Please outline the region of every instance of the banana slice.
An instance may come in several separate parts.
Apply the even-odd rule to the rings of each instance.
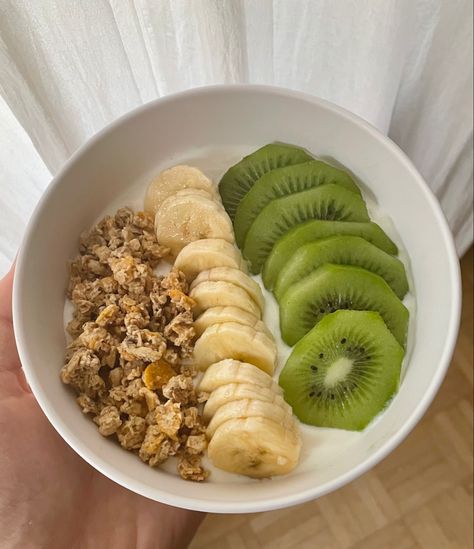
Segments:
[[[181,190],[186,188],[199,189],[206,191],[215,199],[219,200],[219,195],[216,185],[203,173],[197,168],[184,165],[178,165],[162,172],[155,178],[151,182],[148,187],[145,198],[144,206],[145,210],[155,214],[159,207],[167,198]]]
[[[276,392],[271,388],[260,387],[252,384],[242,383],[229,383],[231,384],[222,385],[213,391],[210,395],[203,409],[203,419],[208,422],[221,407],[230,402],[244,399],[261,400],[269,403],[273,403],[279,406],[288,414],[292,415],[292,408],[287,404],[282,395]]]
[[[278,394],[283,395],[281,387],[274,381],[272,377],[252,364],[247,363],[232,359],[225,359],[212,365],[205,371],[199,386],[199,390],[204,392],[211,393],[221,386],[233,383],[243,383],[252,385],[257,387],[268,388]]]
[[[286,429],[291,430],[297,433],[297,425],[292,415],[279,405],[261,400],[247,399],[243,399],[229,402],[220,407],[212,418],[207,428],[206,433],[209,439],[213,436],[218,427],[227,421],[234,419],[244,419],[248,417],[262,417],[274,421]]]
[[[185,274],[188,282],[192,282],[201,271],[208,270],[215,267],[226,266],[247,272],[247,264],[243,259],[238,249],[233,245],[225,240],[216,238],[208,238],[194,241],[184,247],[178,255],[175,261],[174,266]]]
[[[173,256],[177,256],[181,249],[191,242],[205,238],[218,238],[233,243],[234,239],[233,227],[230,218],[221,205],[205,197],[194,194],[186,194],[180,196],[172,195],[161,204],[157,211],[155,219],[155,231],[159,243],[169,248]]]
[[[193,196],[191,195],[203,197],[215,202],[219,205],[223,207],[219,199],[208,191],[203,189],[198,189],[189,187],[176,192],[172,196],[176,197],[183,196]]]
[[[202,370],[206,370],[210,365],[226,358],[231,358],[253,364],[268,374],[273,375],[277,352],[275,343],[263,333],[242,324],[228,322],[211,326],[205,330],[195,343],[193,358],[195,365]]]
[[[274,421],[260,417],[249,417],[245,419],[235,419],[227,421],[217,428],[208,446],[208,455],[214,465],[219,468],[229,472],[242,474],[255,478],[262,478],[286,474],[295,468],[298,462],[301,448],[301,438],[292,430],[286,429]]]
[[[261,312],[258,306],[243,288],[230,282],[220,281],[204,281],[197,285],[190,291],[189,296],[197,303],[193,310],[195,315],[199,315],[204,311],[212,307],[227,306],[233,306],[241,308],[257,317],[261,317]]]
[[[213,307],[204,311],[198,317],[194,322],[194,328],[196,333],[196,337],[199,337],[209,326],[226,322],[235,322],[249,326],[266,334],[270,339],[274,340],[273,335],[264,323],[256,316],[239,307],[229,306],[224,307]]]
[[[216,267],[211,269],[201,272],[193,282],[190,288],[192,290],[196,286],[202,282],[209,281],[221,281],[230,282],[244,289],[259,307],[262,313],[264,312],[264,299],[260,285],[239,269],[227,267]]]

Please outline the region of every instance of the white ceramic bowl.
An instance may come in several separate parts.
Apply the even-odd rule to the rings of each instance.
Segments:
[[[14,325],[19,353],[29,383],[42,409],[58,432],[77,453],[106,476],[127,488],[152,499],[176,506],[204,511],[223,513],[255,512],[293,505],[322,495],[336,489],[370,469],[396,447],[417,423],[434,397],[448,367],[457,335],[460,307],[459,266],[450,232],[436,200],[412,164],[400,149],[366,122],[342,109],[310,96],[281,89],[256,86],[219,86],[192,90],[151,102],[121,118],[99,133],[74,155],[50,184],[31,220],[18,258],[14,289]],[[78,233],[92,225],[117,197],[125,196],[132,184],[143,181],[152,172],[204,151],[211,156],[214,148],[223,160],[225,151],[254,149],[274,140],[300,145],[319,156],[333,157],[348,168],[373,191],[380,206],[392,219],[409,255],[416,294],[415,345],[399,392],[386,412],[345,452],[324,466],[298,469],[288,476],[267,481],[190,483],[164,471],[147,467],[132,454],[98,435],[95,425],[81,414],[70,392],[59,380],[59,371],[63,363],[65,341],[63,315],[67,277],[66,262],[76,254]]]

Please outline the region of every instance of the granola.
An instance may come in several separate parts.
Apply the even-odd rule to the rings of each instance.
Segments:
[[[77,392],[77,402],[84,414],[90,415],[103,436],[116,438],[123,448],[134,452],[150,466],[157,466],[171,456],[179,456],[177,470],[183,479],[203,481],[209,473],[202,467],[201,459],[206,447],[203,423],[198,412],[198,400],[193,381],[196,373],[187,359],[192,355],[194,334],[192,310],[195,302],[188,296],[188,285],[182,272],[173,270],[165,276],[156,276],[152,271],[169,251],[156,241],[152,216],[123,207],[113,216],[107,216],[90,231],[81,235],[78,257],[71,263],[68,296],[74,307],[73,316],[66,329],[73,339],[67,348],[65,364],[61,371],[61,380]]]

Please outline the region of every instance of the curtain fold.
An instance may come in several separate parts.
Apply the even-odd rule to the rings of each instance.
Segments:
[[[248,82],[278,85],[311,93],[348,108],[391,136],[412,159],[441,201],[461,253],[472,240],[472,4],[470,0],[283,0],[67,0],[0,0],[0,93],[5,103],[0,116],[2,131],[10,132],[13,116],[29,138],[22,141],[24,159],[40,158],[46,167],[39,171],[36,189],[42,186],[45,172],[54,173],[84,141],[116,117],[151,99],[184,89],[207,84]],[[9,176],[15,172],[14,166],[0,168],[0,207],[8,209],[16,193]],[[0,165],[12,163],[5,151],[0,151]],[[2,243],[0,253],[4,260],[12,254]],[[16,224],[20,235],[27,218],[23,217]],[[30,203],[38,197],[33,190]]]

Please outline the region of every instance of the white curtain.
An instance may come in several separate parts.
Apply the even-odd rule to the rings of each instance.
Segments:
[[[146,101],[176,91],[205,84],[246,82],[272,84],[300,90],[328,99],[356,113],[390,135],[411,158],[439,198],[456,239],[458,250],[461,254],[472,242],[472,183],[473,167],[472,144],[472,0],[0,0],[0,274],[5,270],[18,245],[30,212],[51,177],[78,146],[111,120]]]

